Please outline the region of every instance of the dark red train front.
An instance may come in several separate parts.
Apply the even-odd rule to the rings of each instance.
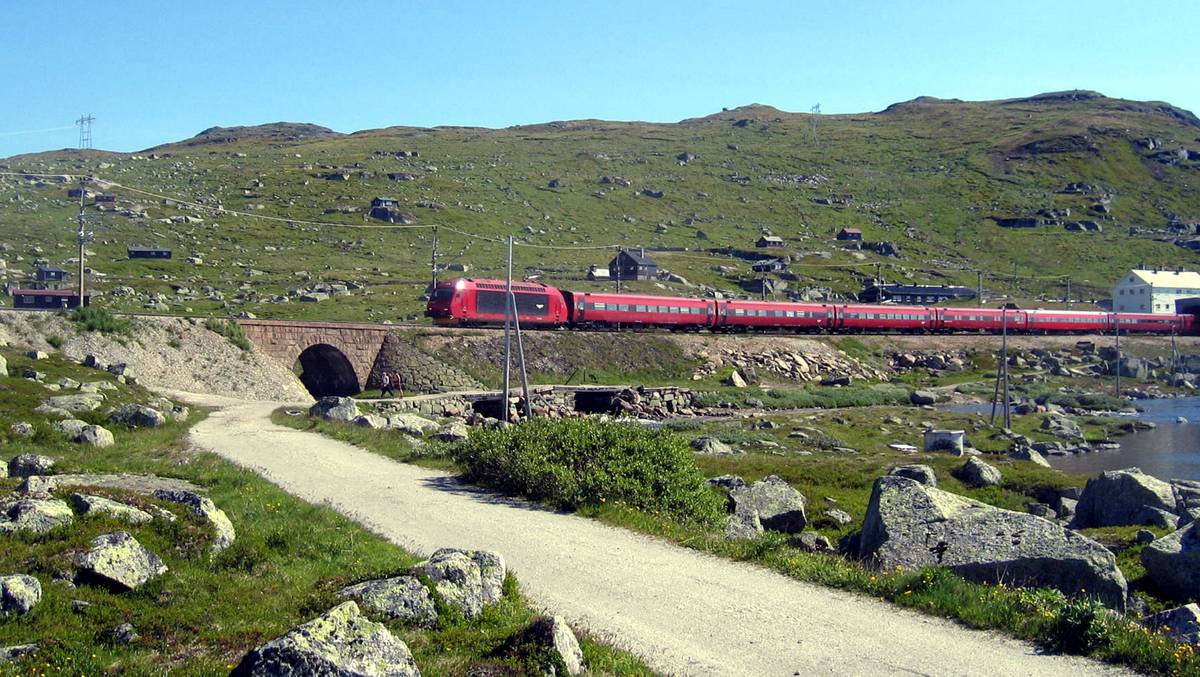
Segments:
[[[444,325],[466,326],[503,325],[505,317],[505,299],[506,283],[502,280],[455,278],[438,284],[431,295],[424,315],[433,319],[435,324]],[[557,288],[538,283],[514,282],[512,286],[519,321],[525,326],[561,326],[568,322],[568,310],[562,294]]]

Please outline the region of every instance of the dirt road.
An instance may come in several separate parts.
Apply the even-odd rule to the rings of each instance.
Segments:
[[[462,486],[444,474],[394,462],[347,444],[270,424],[271,403],[221,403],[210,396],[186,397],[195,403],[229,404],[193,428],[193,443],[259,472],[292,493],[310,502],[324,502],[414,553],[427,554],[440,547],[491,549],[503,554],[532,602],[644,657],[657,671],[682,675],[880,675],[885,674],[1031,676],[1127,673],[1080,658],[1037,655],[1030,645],[906,611],[866,597],[798,582],[754,566],[729,562],[575,516],[559,514]]]

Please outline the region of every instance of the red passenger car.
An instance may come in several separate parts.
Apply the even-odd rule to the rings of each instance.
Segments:
[[[427,305],[426,315],[432,318],[435,324],[464,326],[479,325],[503,325],[505,317],[506,282],[501,280],[457,278],[437,284]],[[568,322],[568,310],[562,292],[556,288],[539,283],[513,282],[512,289],[516,304],[517,316],[522,326],[562,326]]]
[[[563,292],[571,314],[571,324],[575,327],[615,327],[619,325],[635,328],[642,327],[663,327],[681,330],[696,330],[712,327],[715,317],[714,302],[710,300],[685,298],[601,293]]]
[[[715,328],[731,331],[741,331],[755,329],[781,329],[802,332],[817,332],[832,326],[835,314],[832,305],[756,301],[716,301],[717,315]]]
[[[1097,334],[1111,331],[1112,326],[1110,320],[1111,314],[1102,312],[1053,310],[1030,310],[1028,314],[1028,331],[1035,333],[1062,333]]]
[[[881,305],[843,305],[836,307],[835,329],[850,332],[868,332],[872,331],[883,332],[927,332],[935,329],[936,313],[929,307]]]
[[[1111,315],[1110,323],[1114,320],[1118,322],[1122,333],[1186,334],[1191,331],[1194,317],[1190,315],[1176,315],[1121,313]]]
[[[1008,333],[1024,333],[1028,328],[1028,312],[1020,310],[1008,310],[981,308],[941,308],[935,310],[937,317],[936,330],[950,333],[967,332],[982,332],[999,333],[1003,331],[1006,323]]]

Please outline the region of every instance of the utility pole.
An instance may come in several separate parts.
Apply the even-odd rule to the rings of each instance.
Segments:
[[[437,275],[438,231],[436,224],[433,228],[432,245],[431,262],[432,280],[431,289],[436,289],[437,283],[438,282]]]
[[[1121,398],[1121,369],[1122,363],[1120,345],[1120,336],[1119,317],[1114,314],[1115,340],[1116,359],[1115,364],[1115,380],[1116,390],[1115,394],[1117,398]]]
[[[983,275],[982,271],[977,271],[977,307],[982,307],[984,303],[983,294]]]
[[[91,126],[95,119],[91,114],[82,115],[75,123],[80,128],[79,149],[92,149],[92,131]]]
[[[1070,307],[1071,301],[1071,288],[1072,280],[1070,276],[1066,276],[1066,302]]]
[[[820,113],[820,104],[816,103],[810,110],[811,131],[812,139],[814,145],[818,145],[818,117]]]
[[[502,385],[502,401],[503,421],[509,422],[509,396],[511,355],[510,302],[512,291],[511,285],[512,271],[512,247],[513,239],[511,234],[508,239],[508,257],[505,310],[504,333],[504,359]]]
[[[1009,402],[1010,398],[1007,345],[1007,309],[1002,309],[1002,343],[999,361],[997,367],[997,373],[992,403],[990,425],[994,425],[996,416],[997,402],[1002,394],[1003,400],[1003,428],[1011,428],[1011,418]]]
[[[79,262],[78,275],[78,302],[80,307],[84,305],[85,283],[85,246],[92,234],[86,231],[85,216],[84,212],[86,191],[86,179],[81,177],[80,182],[80,198],[78,216],[78,230],[77,235],[79,250],[78,258]]]

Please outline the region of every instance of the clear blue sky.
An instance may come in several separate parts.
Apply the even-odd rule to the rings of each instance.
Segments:
[[[475,125],[495,127],[576,118],[673,121],[755,101],[802,112],[819,102],[823,112],[868,112],[920,95],[974,99],[1006,98],[1071,88],[1093,89],[1120,98],[1164,100],[1192,111],[1200,110],[1200,1],[1106,0],[1075,2],[989,0],[725,2],[686,1],[630,2],[623,0],[533,2],[270,0],[33,2],[7,0],[0,23],[0,156],[77,145],[73,121],[86,111],[95,115],[95,147],[127,152],[190,136],[207,127],[290,121],[318,123],[344,132],[395,125]]]

